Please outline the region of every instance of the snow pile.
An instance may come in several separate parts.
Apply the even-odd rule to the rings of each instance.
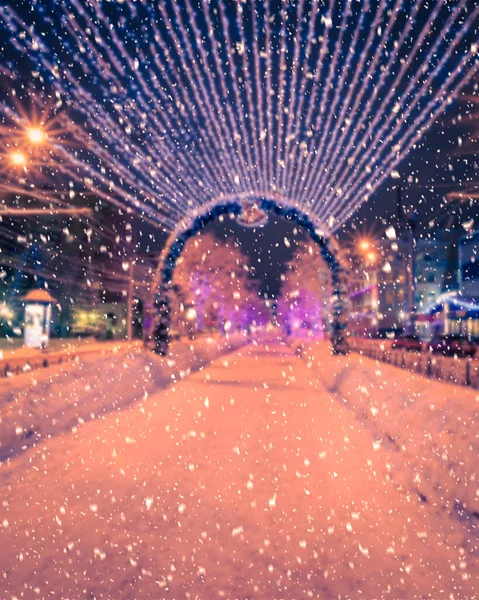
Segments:
[[[5,380],[0,381],[0,461],[13,456],[44,438],[50,437],[79,426],[107,412],[120,409],[188,375],[223,354],[239,348],[246,341],[240,334],[226,338],[203,337],[193,342],[183,340],[172,344],[170,355],[164,358],[138,349],[118,353],[114,356],[87,355],[80,360]]]
[[[304,357],[323,385],[351,410],[362,424],[373,430],[377,444],[386,445],[391,452],[391,477],[406,489],[415,490],[420,499],[440,509],[455,513],[460,518],[479,517],[479,487],[477,470],[479,447],[477,432],[477,423],[479,419],[479,395],[477,391],[434,380],[382,363],[353,354],[346,356],[331,356],[329,345],[316,341],[303,352]]]

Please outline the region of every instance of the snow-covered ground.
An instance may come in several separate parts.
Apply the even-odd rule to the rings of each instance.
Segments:
[[[479,438],[478,434],[479,412],[479,391],[427,378],[418,374],[355,354],[331,357],[328,344],[316,341],[304,352],[304,357],[323,385],[352,411],[359,420],[374,433],[378,441],[393,450],[390,472],[395,481],[403,484],[405,488],[416,492],[420,498],[438,509],[454,513],[457,518],[468,519],[479,536]]]
[[[311,347],[311,358],[298,359],[290,348],[276,342],[242,348],[156,394],[144,397],[140,388],[139,401],[40,443],[6,462],[0,468],[3,526],[0,530],[0,599],[123,599],[263,599],[472,600],[478,598],[476,536],[471,518],[462,522],[433,505],[432,497],[424,501],[407,479],[398,483],[400,460],[406,473],[411,466],[413,441],[420,435],[407,429],[401,442],[379,433],[380,421],[366,420],[360,409],[389,410],[388,388],[401,385],[393,373],[378,374],[379,367],[356,356],[333,358],[324,343]],[[404,402],[419,403],[421,387],[414,388],[402,370]],[[450,401],[449,387],[437,383]],[[417,421],[418,433],[428,420]],[[414,399],[406,390],[416,390]],[[407,450],[397,449],[404,441]]]
[[[186,340],[173,343],[168,357],[164,358],[143,350],[139,346],[129,350],[118,345],[115,355],[86,354],[77,361],[7,379],[0,380],[0,460],[13,456],[43,439],[84,424],[107,412],[118,410],[186,376],[220,355],[235,349],[246,342],[240,334],[227,338],[202,337],[193,342]]]

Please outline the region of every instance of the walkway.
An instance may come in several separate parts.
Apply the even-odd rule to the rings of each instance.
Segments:
[[[451,521],[437,522],[414,494],[398,491],[388,478],[388,454],[337,400],[318,387],[310,369],[285,346],[273,344],[260,347],[251,346],[212,363],[208,368],[121,413],[111,414],[26,453],[0,472],[4,525],[0,534],[1,598],[46,598],[185,599],[301,599],[305,598],[380,599],[474,599],[474,580],[468,573],[460,548],[465,533]]]

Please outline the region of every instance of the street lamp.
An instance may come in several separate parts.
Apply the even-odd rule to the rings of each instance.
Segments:
[[[44,131],[40,128],[38,127],[32,127],[27,129],[27,134],[28,140],[32,143],[36,145],[42,144],[45,140],[46,139],[46,135]]]
[[[185,316],[188,333],[188,338],[193,339],[194,337],[194,322],[197,317],[197,312],[194,306],[190,305],[185,308]]]
[[[35,152],[36,148],[45,144],[48,137],[45,129],[38,125],[34,124],[30,126],[25,125],[22,129],[17,132],[17,136],[18,143],[15,143],[15,147],[11,151],[9,155],[9,159],[12,166],[17,167],[25,167],[29,161],[28,156]]]
[[[358,245],[360,250],[363,252],[367,252],[371,247],[371,243],[370,241],[366,239],[361,239],[363,240],[360,240]]]
[[[365,266],[366,275],[369,282],[370,296],[370,309],[373,315],[372,325],[377,327],[378,319],[377,312],[379,303],[378,284],[376,266],[378,258],[378,254],[372,241],[368,239],[363,239],[359,241],[358,246],[362,260]]]
[[[10,160],[12,164],[13,165],[17,167],[21,167],[25,166],[27,161],[26,158],[25,154],[19,151],[13,151],[10,155]]]

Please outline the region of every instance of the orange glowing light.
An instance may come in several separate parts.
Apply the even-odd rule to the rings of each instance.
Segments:
[[[44,142],[46,137],[46,135],[42,129],[38,127],[32,127],[27,130],[27,134],[29,141],[35,144],[40,144]]]
[[[18,151],[14,151],[10,156],[11,161],[13,165],[18,166],[24,166],[26,163],[26,158],[24,154]]]
[[[369,240],[364,239],[359,242],[359,246],[360,250],[365,251],[369,250],[371,244]]]

